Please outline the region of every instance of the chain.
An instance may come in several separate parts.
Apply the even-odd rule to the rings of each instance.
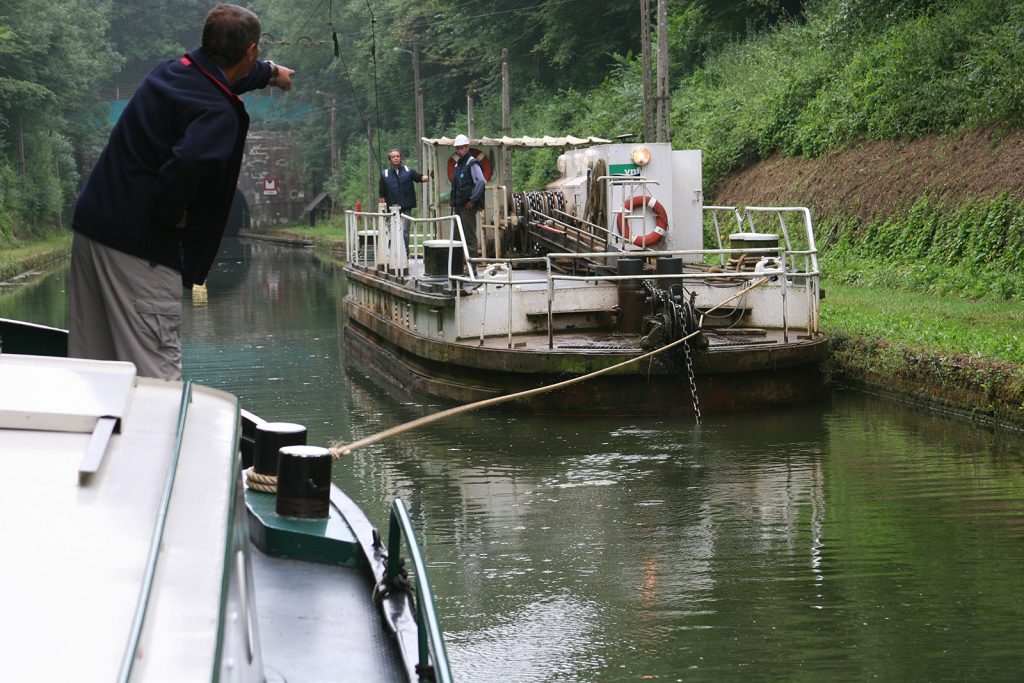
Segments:
[[[672,312],[665,318],[669,329],[665,330],[665,341],[680,337],[695,331],[697,324],[694,312],[694,302],[695,294],[691,292],[690,301],[685,305],[675,300],[671,295],[671,290],[659,290],[649,281],[645,279],[644,283],[652,297],[656,297],[661,300],[663,308]],[[686,341],[683,346],[687,375],[692,399],[695,418],[698,425],[702,425],[702,417],[700,409],[695,373],[693,366],[690,342]]]
[[[690,345],[690,341],[686,341],[683,345],[686,365],[696,422],[698,426],[702,425],[702,418],[700,410],[699,401],[694,370],[693,367]]]

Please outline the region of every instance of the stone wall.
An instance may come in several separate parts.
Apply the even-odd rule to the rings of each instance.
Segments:
[[[292,132],[279,126],[263,126],[254,121],[249,131],[238,186],[247,201],[253,230],[303,220],[302,211],[308,200],[299,176],[296,154],[292,142]]]

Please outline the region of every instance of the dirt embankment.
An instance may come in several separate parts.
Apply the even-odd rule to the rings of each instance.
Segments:
[[[904,142],[874,142],[831,152],[819,158],[810,160],[775,157],[727,177],[709,192],[715,203],[735,205],[797,205],[810,207],[817,223],[827,219],[852,217],[865,221],[904,212],[926,191],[938,203],[955,206],[974,198],[996,196],[1004,192],[1018,198],[1024,198],[1024,131],[971,131],[958,137],[934,137]]]
[[[835,151],[813,160],[776,157],[729,176],[709,192],[715,203],[733,205],[797,205],[809,207],[817,222],[851,218],[865,225],[876,219],[901,215],[926,192],[934,202],[954,207],[977,198],[994,197],[1004,193],[1024,200],[1024,131],[987,131],[973,131],[956,137],[936,137],[904,142],[875,142]],[[855,338],[832,338],[830,367],[834,377],[843,383],[880,391],[964,414],[976,420],[1024,429],[1024,369],[974,356],[956,356],[894,346],[885,339]]]

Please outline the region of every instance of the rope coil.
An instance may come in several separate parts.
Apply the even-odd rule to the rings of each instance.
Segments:
[[[244,471],[246,485],[251,489],[267,493],[277,493],[277,475],[268,475],[255,472],[254,467],[250,467]]]

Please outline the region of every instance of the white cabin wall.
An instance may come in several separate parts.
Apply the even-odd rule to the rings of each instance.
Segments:
[[[677,150],[672,152],[672,194],[675,199],[671,208],[666,205],[670,220],[670,228],[663,241],[665,250],[698,250],[703,248],[703,203],[702,180],[702,152],[698,150]],[[698,255],[684,257],[686,261],[697,262],[701,260]]]

